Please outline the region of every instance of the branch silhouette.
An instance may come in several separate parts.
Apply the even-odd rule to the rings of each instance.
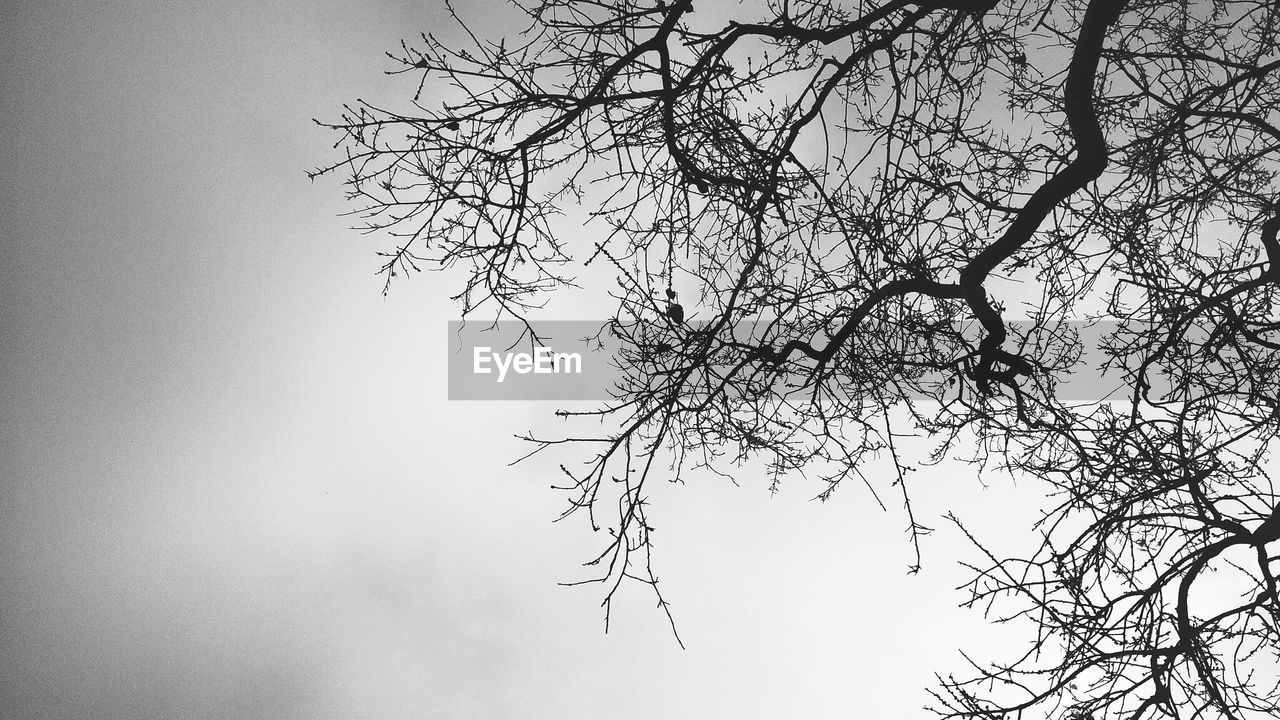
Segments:
[[[685,0],[544,0],[519,6],[530,27],[516,38],[487,39],[455,15],[464,44],[451,45],[425,35],[390,56],[419,89],[406,111],[357,102],[328,124],[344,154],[313,174],[341,173],[363,230],[395,238],[381,268],[387,282],[424,268],[453,270],[463,317],[483,310],[527,320],[550,295],[606,272],[616,281],[607,333],[620,343],[625,378],[612,402],[562,416],[593,422],[594,434],[529,439],[536,448],[578,448],[586,462],[563,466],[570,508],[609,533],[589,580],[605,587],[605,612],[624,581],[647,584],[671,618],[653,570],[648,486],[660,479],[761,470],[775,489],[789,476],[818,477],[822,499],[849,480],[900,492],[917,558],[924,527],[913,510],[909,471],[947,458],[1036,481],[1046,497],[1036,545],[1006,552],[987,545],[955,512],[950,518],[978,556],[965,597],[995,620],[1026,623],[1030,647],[1015,658],[971,661],[971,675],[938,677],[931,710],[948,718],[1267,718],[1280,716],[1280,606],[1274,574],[1280,542],[1280,505],[1267,463],[1280,430],[1280,187],[1280,6],[1266,0],[1177,3],[1113,0],[761,1],[722,6]],[[1122,392],[1090,403],[1068,400],[1061,388],[1079,374],[1112,378]],[[589,242],[559,217],[580,207],[597,231]],[[912,434],[933,444],[927,458],[904,458],[898,439]],[[883,479],[863,471],[879,458],[888,461]],[[1239,595],[1222,601],[1224,582]]]

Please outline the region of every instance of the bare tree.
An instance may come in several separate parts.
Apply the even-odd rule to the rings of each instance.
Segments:
[[[927,530],[913,518],[907,478],[916,460],[899,456],[897,438],[913,433],[934,438],[932,461],[953,456],[1040,481],[1053,503],[1037,524],[1041,541],[1013,558],[988,550],[973,574],[971,601],[997,618],[1029,618],[1038,631],[1024,656],[974,663],[971,677],[939,677],[933,710],[954,718],[1267,718],[1280,716],[1280,604],[1275,583],[1280,513],[1265,461],[1279,430],[1280,232],[1280,6],[1269,0],[1155,2],[1132,0],[773,0],[716,5],[688,0],[547,0],[522,7],[529,29],[514,39],[485,39],[467,29],[468,44],[451,48],[426,35],[391,56],[420,89],[407,113],[360,102],[332,124],[346,157],[315,172],[341,171],[366,227],[397,238],[382,268],[388,279],[419,268],[464,266],[463,313],[487,306],[520,319],[592,262],[609,264],[618,281],[611,332],[624,340],[628,377],[616,400],[598,409],[610,429],[601,437],[533,440],[541,446],[575,441],[593,458],[582,472],[566,470],[573,504],[613,531],[596,564],[609,597],[626,578],[651,583],[645,484],[693,468],[725,469],[753,459],[775,480],[801,472],[822,477],[826,493],[850,478],[900,491],[913,539]],[[1072,403],[1058,397],[1069,374],[1104,370],[1125,389],[1111,402]],[[556,229],[556,216],[587,198],[596,241]],[[892,457],[892,478],[861,477],[864,461]],[[1239,592],[1235,602],[1210,602],[1208,577]],[[1081,335],[1080,322],[1101,321],[1104,332]],[[698,289],[681,307],[674,287]],[[1103,369],[1080,358],[1097,350]]]

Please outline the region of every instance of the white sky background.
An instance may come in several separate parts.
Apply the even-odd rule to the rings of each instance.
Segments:
[[[711,478],[656,492],[657,568],[689,649],[680,650],[641,587],[624,594],[605,637],[597,588],[560,588],[599,545],[580,520],[551,525],[567,498],[548,487],[559,478],[553,460],[506,468],[524,449],[513,434],[548,425],[553,403],[447,403],[443,346],[458,276],[422,275],[381,298],[374,253],[386,241],[350,232],[336,181],[307,182],[305,171],[332,158],[331,137],[310,123],[355,98],[408,99],[413,79],[387,80],[382,52],[422,30],[447,33],[436,2],[6,3],[0,21],[2,159],[0,171],[0,718],[280,718],[917,718],[932,672],[963,669],[954,648],[984,649],[997,632],[956,606],[958,534],[942,530],[927,542],[924,574],[904,577],[911,557],[900,512],[881,513],[865,490],[850,486],[824,506],[809,500],[819,489],[797,480],[771,499],[762,479],[743,476],[740,489]],[[919,473],[914,488],[926,525],[952,507],[993,526],[1030,523],[1028,514],[1002,511],[1035,488],[988,490],[965,474]]]

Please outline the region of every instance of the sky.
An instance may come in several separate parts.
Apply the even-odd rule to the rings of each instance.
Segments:
[[[553,424],[551,403],[448,402],[444,333],[460,278],[425,274],[381,297],[375,239],[352,232],[336,180],[308,181],[305,172],[333,158],[332,138],[311,123],[357,97],[397,100],[412,95],[412,79],[387,78],[385,51],[424,30],[449,37],[440,1],[70,3],[15,0],[0,11],[0,434],[0,715],[17,720],[193,718],[369,719],[918,717],[932,673],[964,669],[956,648],[995,648],[1020,639],[959,605],[958,536],[941,529],[925,541],[925,571],[911,578],[904,518],[852,486],[824,505],[810,500],[820,489],[797,480],[772,497],[763,478],[699,479],[655,491],[655,561],[687,648],[681,649],[642,588],[623,592],[606,636],[596,587],[565,588],[599,545],[583,522],[552,522],[566,506],[552,461],[507,465],[527,450],[513,435]],[[997,529],[1036,503],[1035,491],[1000,479],[986,489],[969,474],[941,468],[914,481],[926,525],[950,508]],[[496,1],[466,5],[479,18],[505,17]]]

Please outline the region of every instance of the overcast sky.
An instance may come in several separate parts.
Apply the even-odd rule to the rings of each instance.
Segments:
[[[336,181],[308,182],[304,172],[332,158],[331,138],[310,123],[355,98],[407,99],[413,81],[385,79],[383,51],[423,29],[447,36],[438,2],[15,2],[0,10],[0,95],[3,99],[0,216],[0,717],[17,719],[276,718],[917,718],[932,672],[963,668],[954,649],[995,642],[975,613],[958,609],[957,537],[942,531],[927,542],[924,574],[905,577],[911,558],[901,514],[881,512],[867,493],[851,486],[824,505],[809,500],[819,489],[797,481],[772,498],[760,478],[706,479],[656,493],[656,563],[689,649],[680,650],[646,593],[625,592],[606,637],[596,588],[561,588],[599,545],[581,522],[550,523],[564,507],[553,462],[505,466],[524,450],[513,434],[550,423],[551,403],[451,403],[446,400],[444,337],[457,277],[424,275],[382,299],[375,271],[380,241],[350,232]],[[1029,491],[938,472],[916,480],[926,524],[952,506],[997,524]],[[477,18],[497,12],[471,3]]]

